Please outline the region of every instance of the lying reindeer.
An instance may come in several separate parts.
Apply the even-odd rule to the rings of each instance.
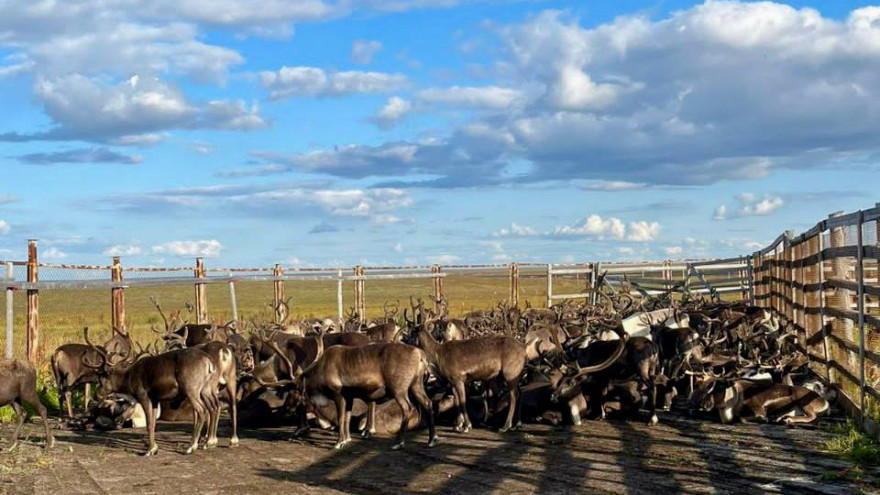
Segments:
[[[781,421],[787,424],[796,423],[810,423],[831,407],[828,400],[815,391],[804,387],[740,379],[730,381],[712,378],[708,378],[701,381],[692,398],[692,404],[704,411],[718,410],[721,423],[730,423],[737,419],[746,420],[751,417],[761,420]]]

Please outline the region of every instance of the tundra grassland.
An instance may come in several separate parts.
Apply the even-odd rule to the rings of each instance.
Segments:
[[[83,328],[88,326],[94,341],[107,339],[110,331],[111,313],[109,288],[87,289],[58,289],[41,291],[39,295],[39,353],[47,362],[53,350],[64,343],[83,342]],[[162,320],[149,298],[156,297],[166,314],[180,309],[182,319],[194,321],[196,315],[187,313],[186,304],[194,303],[194,288],[192,283],[125,288],[126,327],[135,341],[145,345],[158,337],[150,328],[155,325],[162,329]],[[470,311],[491,308],[509,297],[509,279],[506,271],[450,273],[443,280],[443,293],[449,303],[451,316],[460,316]],[[432,279],[368,280],[365,284],[365,299],[368,318],[383,316],[383,304],[400,305],[399,317],[409,305],[409,297],[422,298],[430,304],[433,292]],[[294,281],[285,281],[285,296],[290,298],[291,320],[333,316],[337,315],[337,283],[333,281]],[[240,320],[245,321],[253,319],[267,321],[272,318],[273,284],[269,282],[240,281],[235,283],[236,300]],[[546,275],[540,270],[520,270],[519,306],[545,307],[546,302]],[[208,317],[221,324],[233,318],[229,284],[225,283],[207,284]],[[22,357],[25,353],[26,299],[24,292],[16,292],[14,296],[14,355]],[[553,291],[558,294],[582,292],[587,284],[584,277],[560,277],[554,277]],[[353,305],[353,282],[347,281],[343,283],[343,308],[347,315]],[[0,353],[5,352],[5,310],[0,312]],[[5,291],[0,296],[0,308],[5,308]]]

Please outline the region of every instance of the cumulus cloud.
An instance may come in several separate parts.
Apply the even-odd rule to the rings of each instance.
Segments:
[[[743,193],[737,196],[739,205],[733,217],[738,218],[752,216],[766,216],[771,214],[783,207],[785,202],[781,197],[772,195],[766,195],[759,197],[752,193]],[[713,219],[718,220],[724,220],[731,218],[726,205],[720,205],[716,210]]]
[[[58,248],[53,246],[54,247],[49,247],[43,250],[40,255],[43,259],[50,260],[60,260],[64,259],[68,257],[67,253]]]
[[[131,256],[138,255],[142,253],[142,249],[140,246],[132,244],[118,244],[116,245],[108,246],[103,252],[104,255],[109,256]]]
[[[11,230],[11,228],[7,221],[3,220],[0,220],[0,235],[8,235]]]
[[[656,222],[637,221],[629,223],[628,228],[627,240],[635,242],[649,242],[655,240],[659,235],[661,228],[660,224]]]
[[[429,88],[413,94],[414,111],[459,105],[493,111],[468,114],[469,122],[430,142],[392,143],[416,148],[415,155],[442,147],[456,150],[455,161],[435,172],[443,177],[424,185],[443,187],[466,186],[510,181],[504,172],[511,163],[528,164],[528,171],[515,179],[520,182],[580,179],[613,183],[691,185],[762,178],[780,168],[800,169],[831,164],[880,151],[872,136],[880,123],[880,101],[873,90],[880,84],[880,9],[855,9],[843,20],[823,17],[817,10],[767,2],[708,2],[655,19],[643,14],[623,16],[602,25],[587,27],[567,13],[548,10],[521,23],[491,28],[497,35],[501,59],[492,61],[505,72],[484,87]],[[396,177],[423,173],[419,160],[400,168],[393,158],[375,157],[376,169],[389,168]],[[488,155],[483,141],[469,138],[463,127],[481,125],[504,139],[494,142]],[[391,143],[360,147],[361,151],[387,148]],[[346,177],[346,167],[331,172]]]
[[[667,255],[670,256],[674,256],[682,254],[683,250],[684,249],[680,246],[670,246],[663,248],[663,252]]]
[[[626,228],[624,224],[620,219],[612,217],[604,219],[600,215],[592,214],[583,220],[571,226],[560,226],[555,228],[554,233],[557,235],[578,235],[596,237],[601,239],[610,238],[621,240],[625,237]]]
[[[520,225],[514,222],[512,222],[509,228],[503,228],[493,233],[493,236],[500,237],[514,236],[525,237],[538,235],[537,230],[532,227]]]
[[[351,61],[357,64],[366,65],[371,64],[373,57],[382,49],[382,43],[374,40],[355,40],[352,45],[351,54]]]
[[[446,254],[440,254],[436,255],[426,256],[427,263],[432,264],[453,264],[461,261],[460,257],[456,255]]]
[[[292,67],[284,66],[277,71],[264,71],[260,73],[260,83],[268,92],[270,98],[275,100],[296,97],[333,97],[354,94],[366,94],[385,93],[398,90],[406,86],[407,78],[401,74],[392,74],[377,72],[356,71],[328,72],[320,68],[299,66]]]
[[[220,242],[216,240],[180,240],[176,241],[171,241],[161,244],[152,246],[151,251],[155,254],[164,254],[183,257],[195,256],[210,257],[218,257],[224,248]]]
[[[108,85],[76,73],[58,78],[37,80],[36,94],[56,126],[46,132],[27,135],[15,133],[0,134],[0,141],[62,140],[110,141],[120,144],[136,144],[151,143],[158,139],[157,133],[173,128],[247,130],[260,128],[268,125],[258,114],[258,106],[247,107],[244,102],[220,100],[203,103],[192,102],[175,86],[154,77],[134,76],[124,82]]]
[[[375,124],[381,128],[386,129],[393,127],[398,122],[412,111],[413,107],[410,101],[397,96],[393,96],[388,99],[385,104],[372,119]]]
[[[579,187],[582,189],[593,191],[625,191],[643,189],[649,186],[645,183],[637,183],[625,181],[615,181],[600,180],[596,181],[591,181]]]

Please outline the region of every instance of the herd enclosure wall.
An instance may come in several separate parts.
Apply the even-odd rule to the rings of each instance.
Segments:
[[[600,272],[613,288],[626,282],[643,293],[656,294],[681,286],[705,294],[712,292],[747,297],[749,293],[746,258],[719,261],[555,264],[519,263],[484,265],[374,266],[311,268],[275,266],[256,268],[212,268],[200,257],[192,267],[127,267],[119,256],[104,266],[45,263],[39,261],[37,241],[28,241],[28,261],[0,262],[0,268],[5,267],[0,300],[6,337],[0,343],[7,357],[17,352],[38,363],[63,342],[82,341],[82,329],[88,325],[94,333],[122,326],[144,344],[156,338],[149,328],[162,322],[150,299],[155,297],[166,312],[180,310],[184,320],[192,322],[275,319],[273,305],[290,298],[291,319],[333,316],[344,317],[354,312],[363,320],[383,315],[386,304],[408,308],[410,295],[432,303],[442,296],[448,301],[451,315],[462,315],[470,311],[494,307],[498,303],[534,307],[547,306],[565,299],[589,299]]]
[[[810,359],[813,370],[830,383],[837,385],[843,406],[871,435],[879,436],[880,404],[880,269],[880,203],[873,208],[848,214],[836,213],[796,237],[791,231],[783,233],[769,246],[749,256],[750,270],[753,274],[754,304],[769,309],[785,321],[790,323],[798,333],[801,347]]]
[[[843,404],[868,432],[879,435],[880,404],[880,206],[874,208],[847,214],[834,214],[798,236],[786,231],[767,247],[746,256],[726,259],[627,263],[589,262],[577,264],[512,263],[508,264],[305,268],[276,266],[256,268],[212,268],[199,257],[192,267],[148,268],[125,266],[118,256],[107,266],[65,265],[39,262],[37,241],[28,241],[28,261],[0,262],[5,272],[0,297],[6,339],[1,339],[5,355],[22,354],[37,363],[62,342],[81,341],[82,327],[89,326],[95,331],[123,325],[137,339],[145,343],[156,338],[149,328],[161,322],[149,298],[156,297],[166,311],[181,310],[185,320],[202,322],[274,318],[273,304],[291,297],[291,318],[338,316],[354,311],[362,320],[382,315],[385,302],[407,307],[411,295],[430,302],[445,296],[453,316],[499,304],[547,306],[564,299],[589,299],[601,273],[612,288],[629,287],[636,296],[678,289],[720,298],[746,300],[771,311],[793,327],[815,373],[839,388]]]

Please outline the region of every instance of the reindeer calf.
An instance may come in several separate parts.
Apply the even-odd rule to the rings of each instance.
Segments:
[[[37,409],[44,424],[46,435],[46,449],[50,448],[55,444],[48,422],[46,408],[41,404],[37,392],[36,369],[31,365],[22,359],[0,359],[0,407],[11,404],[16,414],[18,422],[12,436],[9,450],[15,449],[18,444],[18,438],[25,419],[25,412],[23,407],[25,403]]]

